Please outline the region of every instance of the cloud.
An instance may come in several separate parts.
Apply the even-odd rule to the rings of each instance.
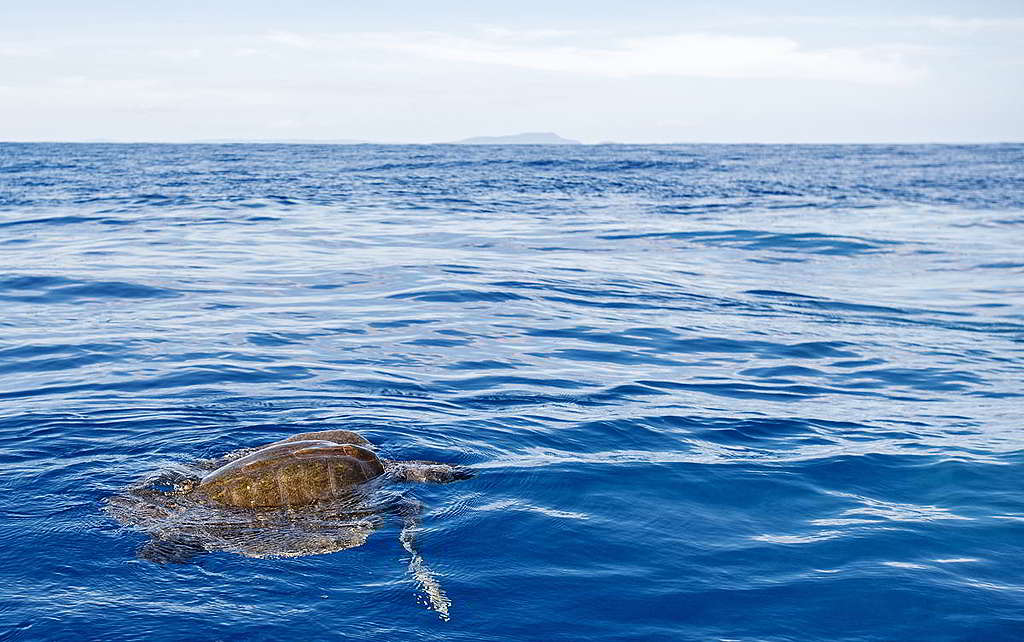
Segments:
[[[197,60],[203,57],[203,51],[198,48],[169,48],[155,51],[154,55],[160,58],[176,62],[183,62]]]
[[[315,37],[278,33],[266,37],[272,43],[305,50],[332,50],[338,53],[353,49],[384,51],[439,61],[514,67],[542,71],[624,78],[646,76],[665,76],[727,78],[783,78],[844,81],[877,84],[907,83],[921,76],[924,70],[907,62],[905,52],[897,47],[807,49],[793,38],[694,33],[613,39],[602,45],[557,44],[549,41],[562,34],[545,33],[542,45],[534,32],[515,38],[507,29],[497,34],[490,28],[479,37],[465,37],[433,32],[401,33],[360,33],[326,37]]]
[[[266,36],[267,40],[273,43],[299,49],[308,50],[323,48],[323,43],[322,39],[316,38],[312,38],[293,33],[285,32],[275,32]]]
[[[555,29],[533,29],[527,30],[515,29],[511,29],[495,26],[483,26],[479,28],[483,35],[495,38],[515,40],[538,40],[562,38],[572,36],[579,32],[569,30]]]
[[[938,15],[928,16],[866,17],[861,16],[819,15],[793,15],[787,16],[741,15],[731,19],[742,24],[761,25],[793,25],[866,29],[886,29],[891,28],[924,30],[959,35],[973,35],[983,32],[1013,32],[1024,31],[1024,17],[990,18],[965,18]]]
[[[923,27],[944,32],[971,35],[984,31],[1024,31],[1024,18],[1007,18],[1001,19],[979,18],[959,18],[947,16],[926,16],[905,19],[896,23],[908,26]]]
[[[0,46],[0,57],[21,58],[33,58],[46,56],[50,53],[50,49],[28,45],[15,45],[5,44]]]

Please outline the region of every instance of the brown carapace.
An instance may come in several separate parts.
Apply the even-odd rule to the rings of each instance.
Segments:
[[[365,447],[369,442],[355,432],[334,430],[298,434],[267,446],[218,468],[204,477],[193,492],[195,496],[220,505],[247,508],[299,506],[332,499],[342,499],[363,483],[390,472],[400,481],[417,481],[446,482],[466,478],[468,474],[454,466],[432,462],[388,462],[380,460],[374,452]]]

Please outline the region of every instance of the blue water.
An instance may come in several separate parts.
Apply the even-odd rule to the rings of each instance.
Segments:
[[[353,640],[1020,640],[1024,634],[1024,146],[635,146],[559,147],[102,145],[2,144],[0,162],[0,640],[348,639]],[[186,563],[156,563],[138,556],[147,535],[119,524],[103,510],[105,500],[157,471],[303,432],[332,428],[358,430],[390,458],[443,460],[474,468],[473,480],[401,490],[424,505],[419,550],[452,602],[449,622],[426,606],[398,537],[401,523],[388,523],[361,547],[327,555],[262,559],[215,551]]]

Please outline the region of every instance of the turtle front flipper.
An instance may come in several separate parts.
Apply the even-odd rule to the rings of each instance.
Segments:
[[[385,466],[389,474],[397,481],[409,482],[449,483],[472,478],[475,474],[472,470],[466,467],[443,463],[418,460],[414,461],[385,461]]]
[[[178,564],[190,563],[196,556],[209,552],[198,538],[180,536],[169,539],[154,538],[145,543],[138,551],[138,557],[147,561],[163,564],[173,563]]]

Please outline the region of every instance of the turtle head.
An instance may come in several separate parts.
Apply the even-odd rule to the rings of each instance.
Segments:
[[[403,462],[390,462],[389,471],[397,480],[406,482],[449,483],[472,478],[474,474],[470,468],[443,463],[424,461],[405,461]]]

